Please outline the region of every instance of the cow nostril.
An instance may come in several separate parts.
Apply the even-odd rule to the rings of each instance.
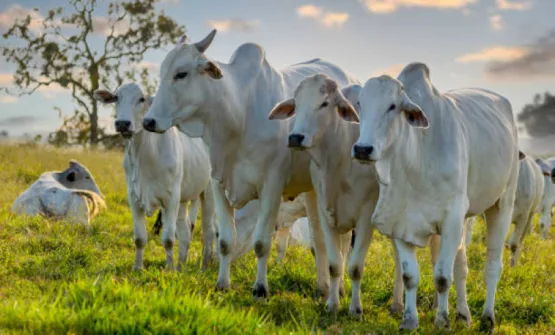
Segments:
[[[131,126],[131,122],[129,121],[122,120],[118,120],[116,121],[115,122],[115,127],[118,132],[128,131]]]
[[[365,146],[355,145],[353,148],[355,158],[359,159],[368,160],[373,151],[373,146]]]
[[[291,147],[301,147],[302,145],[303,140],[305,139],[305,136],[301,134],[290,134],[288,140],[288,146]]]
[[[143,122],[143,128],[149,131],[154,131],[156,128],[156,122],[154,119],[148,118],[150,119],[144,119]]]

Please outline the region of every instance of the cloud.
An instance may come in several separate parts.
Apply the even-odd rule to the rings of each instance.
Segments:
[[[13,96],[7,95],[5,95],[0,97],[0,103],[4,104],[8,104],[15,103],[18,101],[18,98]]]
[[[38,88],[38,90],[42,95],[44,98],[50,100],[55,98],[59,95],[69,93],[70,91],[55,83],[53,83],[47,86],[42,86]]]
[[[390,76],[394,78],[396,78],[406,65],[404,64],[395,64],[386,68],[375,71],[372,75],[373,76],[389,75]]]
[[[499,9],[504,10],[516,10],[521,11],[525,10],[530,9],[532,5],[532,1],[530,0],[496,0],[497,6]]]
[[[0,73],[0,86],[4,86],[11,85],[12,83],[13,76],[12,74]]]
[[[476,0],[358,0],[363,3],[369,11],[378,14],[388,14],[394,12],[402,7],[418,7],[442,9],[463,9],[469,5],[476,2]]]
[[[211,20],[207,21],[209,26],[222,32],[236,31],[247,32],[251,32],[255,30],[259,25],[259,20],[254,20],[250,21],[239,19],[230,19],[226,20]]]
[[[97,16],[92,18],[93,26],[94,33],[101,34],[105,36],[109,36],[111,32],[112,27],[114,24],[110,20],[110,18],[106,17]],[[115,24],[114,31],[114,35],[119,35],[124,33],[130,28],[130,24],[129,20],[125,19],[119,21]]]
[[[160,63],[156,63],[147,61],[143,61],[136,65],[136,68],[141,69],[147,69],[152,72],[158,73],[160,69]]]
[[[504,26],[504,23],[501,15],[492,15],[490,18],[490,25],[493,30],[498,31],[502,30]]]
[[[29,16],[31,17],[31,21],[29,27],[32,31],[39,32],[42,28],[42,23],[45,19],[38,12],[33,9],[29,8],[25,8],[17,4],[14,4],[1,13],[0,11],[0,30],[6,30],[11,28],[16,21],[23,21]]]
[[[35,116],[28,115],[24,115],[22,116],[10,117],[2,119],[0,119],[0,126],[15,126],[13,127],[30,125],[37,122],[40,119]]]
[[[489,79],[513,79],[517,80],[545,78],[555,78],[555,28],[532,43],[521,48],[525,50],[520,56],[507,59],[495,59],[491,62],[487,64],[486,70],[486,74]]]
[[[456,62],[461,63],[479,62],[496,61],[509,61],[521,58],[527,53],[527,49],[522,47],[495,46],[495,47],[488,48],[474,53],[469,53],[461,56],[456,59]]]
[[[315,20],[319,22],[325,26],[329,28],[336,27],[341,27],[347,22],[349,18],[349,14],[345,12],[332,12],[326,11],[322,8],[314,5],[305,5],[297,8],[297,15],[304,18],[310,18]]]

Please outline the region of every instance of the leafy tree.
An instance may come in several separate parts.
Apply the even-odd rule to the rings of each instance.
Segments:
[[[524,124],[525,129],[530,136],[537,137],[541,137],[555,134],[555,96],[547,92],[542,95],[536,94],[532,103],[526,105],[518,116],[518,121]]]
[[[16,91],[4,88],[8,93],[22,95],[31,94],[41,87],[53,85],[58,85],[69,90],[75,105],[74,115],[64,118],[64,123],[58,131],[50,136],[51,142],[61,143],[65,141],[71,143],[96,145],[109,137],[99,125],[98,103],[93,96],[93,92],[100,87],[114,89],[125,80],[138,80],[148,83],[149,73],[148,68],[138,69],[136,65],[142,61],[146,51],[153,49],[158,49],[175,42],[186,30],[162,11],[157,11],[154,6],[161,0],[151,0],[115,1],[108,4],[107,16],[98,16],[100,2],[93,0],[70,0],[69,13],[62,7],[51,9],[43,20],[41,29],[33,29],[31,15],[23,20],[17,20],[2,37],[11,43],[2,47],[2,54],[6,61],[16,66],[13,80]]]

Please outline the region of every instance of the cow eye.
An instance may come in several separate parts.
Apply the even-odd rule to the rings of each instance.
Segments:
[[[90,179],[90,176],[85,176],[84,178],[88,180]]]
[[[391,104],[389,107],[388,112],[393,110],[397,107],[396,106],[395,104]]]
[[[330,104],[326,101],[324,101],[320,106],[320,108],[324,108],[328,106]]]
[[[145,102],[145,98],[143,97],[142,96],[139,100],[139,103],[144,103]]]
[[[181,72],[177,73],[174,77],[175,80],[185,79],[183,78],[187,77],[188,73],[186,72]]]

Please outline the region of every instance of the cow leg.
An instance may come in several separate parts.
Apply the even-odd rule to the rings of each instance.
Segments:
[[[190,246],[191,240],[191,224],[189,220],[187,205],[187,201],[186,203],[181,203],[179,207],[176,223],[177,233],[177,237],[179,242],[178,249],[178,261],[177,270],[182,271],[185,269],[188,251]]]
[[[405,308],[402,322],[400,326],[400,330],[415,330],[418,326],[418,316],[416,304],[417,294],[417,289],[419,282],[420,276],[417,259],[416,257],[415,246],[395,238],[394,242],[399,254],[399,260],[401,264],[401,270],[405,291]]]
[[[433,235],[430,237],[429,244],[430,249],[432,264],[434,269],[437,262],[439,254],[441,242],[441,236],[439,235]],[[435,292],[434,295],[434,300],[432,308],[437,310],[438,304],[438,300],[439,296],[437,292]]]
[[[391,239],[394,251],[395,271],[395,279],[393,293],[393,302],[390,308],[390,315],[398,314],[402,313],[404,309],[403,295],[404,287],[403,279],[402,275],[401,264],[397,247],[395,241]]]
[[[352,296],[349,310],[351,314],[358,316],[362,316],[363,307],[362,307],[360,294],[361,290],[361,283],[365,267],[365,261],[369,246],[371,242],[374,229],[367,218],[363,218],[357,223],[356,228],[357,235],[349,260],[349,274],[352,285]]]
[[[191,201],[190,200],[190,204],[188,212],[188,216],[190,224],[191,235],[193,235],[196,222],[198,215],[198,211],[200,204],[201,200],[199,196],[197,198]]]
[[[349,257],[351,246],[352,235],[352,231],[349,232],[340,236],[341,242],[341,252],[343,259],[343,263],[345,267],[349,258]],[[344,297],[345,295],[344,280],[345,276],[343,272],[340,277],[340,281],[339,292],[340,297]]]
[[[340,306],[339,293],[341,278],[344,272],[344,265],[343,256],[341,253],[341,235],[331,227],[329,223],[324,216],[327,214],[322,213],[320,217],[320,221],[322,224],[322,229],[324,233],[324,237],[326,242],[326,248],[329,264],[330,284],[330,291],[327,303],[327,312],[338,313]],[[324,210],[319,207],[319,211],[321,212]]]
[[[219,252],[219,274],[216,287],[217,290],[229,289],[230,285],[230,268],[233,251],[235,245],[236,235],[234,219],[234,210],[230,205],[225,195],[225,192],[222,184],[215,180],[211,180],[211,183],[218,220]]]
[[[494,309],[496,288],[500,278],[502,270],[502,257],[505,237],[509,227],[513,209],[514,189],[511,196],[506,194],[512,191],[508,188],[506,193],[496,204],[486,211],[487,227],[487,253],[485,275],[486,286],[487,290],[486,299],[482,316],[482,326],[488,329],[493,329],[495,322]]]
[[[266,298],[269,294],[269,290],[267,280],[267,268],[271,247],[272,239],[281,202],[282,189],[278,183],[283,178],[279,177],[270,178],[263,188],[260,197],[260,209],[253,237],[253,246],[257,260],[257,277],[252,291],[254,299]]]
[[[473,228],[473,226],[476,220],[476,216],[475,216],[465,220],[465,227],[466,231],[465,236],[465,246],[467,250],[472,240]]]
[[[440,246],[439,255],[434,267],[434,281],[438,297],[438,307],[434,323],[436,328],[449,327],[448,306],[448,295],[453,279],[453,271],[455,259],[463,237],[465,216],[468,206],[468,201],[465,199],[454,203],[447,215],[443,223]]]
[[[307,214],[314,252],[317,272],[317,296],[325,300],[328,298],[330,288],[330,284],[328,268],[328,261],[324,236],[318,214],[318,209],[315,191],[306,192],[305,201],[305,207],[307,211]]]
[[[283,228],[279,230],[276,232],[276,236],[277,258],[277,262],[280,263],[282,262],[285,256],[286,251],[288,244],[289,237],[290,231],[290,227],[283,227]]]
[[[162,243],[165,249],[166,255],[166,267],[170,270],[174,270],[174,261],[173,248],[175,243],[176,231],[177,219],[180,206],[179,201],[179,196],[175,196],[176,199],[171,199],[166,202],[162,211],[163,218],[165,218],[162,231]]]
[[[468,269],[466,253],[466,243],[462,243],[457,253],[454,266],[454,279],[456,288],[457,300],[457,319],[464,321],[469,327],[471,323],[471,316],[469,308],[467,302],[466,285],[466,281],[468,273]]]
[[[207,269],[212,261],[213,257],[213,244],[215,236],[214,217],[214,199],[212,189],[208,186],[200,196],[202,211],[202,215],[201,219],[202,229],[203,256],[202,267],[203,270]]]
[[[139,271],[143,269],[144,249],[147,243],[147,235],[145,214],[142,208],[133,200],[131,196],[128,196],[129,200],[129,203],[132,214],[134,229],[134,234],[135,248],[136,254],[133,269]]]
[[[515,228],[512,234],[509,242],[511,253],[511,267],[516,266],[522,247],[523,240],[525,235],[526,228],[529,221],[533,217],[533,213],[528,215],[518,215],[515,221]]]

